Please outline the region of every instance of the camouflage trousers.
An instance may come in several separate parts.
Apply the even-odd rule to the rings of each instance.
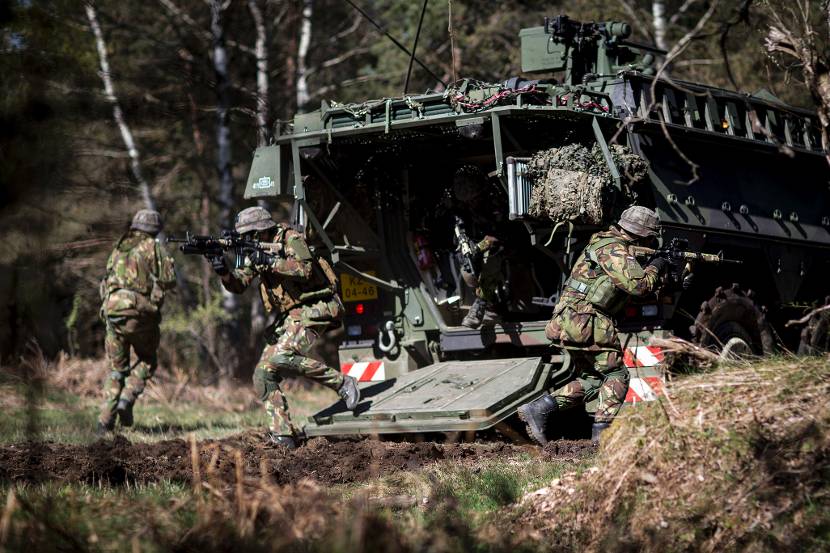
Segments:
[[[577,371],[577,378],[552,393],[559,409],[564,410],[586,404],[599,398],[594,418],[595,422],[612,422],[624,402],[629,386],[630,375],[628,370],[622,363],[621,354],[616,351],[590,351],[567,348]]]
[[[149,316],[106,317],[106,326],[105,349],[110,362],[110,372],[104,383],[104,392],[105,400],[98,420],[106,425],[112,421],[118,401],[123,398],[133,404],[142,393],[147,383],[154,374],[157,366],[157,351],[160,339],[159,325],[161,321],[157,313]],[[135,366],[130,366],[131,350],[135,352],[137,359]]]
[[[287,399],[279,385],[285,377],[300,376],[319,383],[336,391],[341,387],[344,377],[338,369],[330,367],[322,361],[311,356],[314,344],[329,327],[328,323],[311,324],[302,318],[286,317],[282,323],[276,327],[264,350],[253,374],[253,382],[256,393],[264,404],[269,421],[269,430],[277,435],[296,436],[301,430],[292,421]]]
[[[503,256],[499,255],[494,255],[485,259],[478,277],[478,285],[475,290],[476,297],[481,299],[490,304],[495,305],[499,304],[502,299],[499,295],[499,290],[505,285],[505,278],[503,272]]]

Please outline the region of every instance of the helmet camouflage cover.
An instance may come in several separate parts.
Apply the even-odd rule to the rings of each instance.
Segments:
[[[632,206],[623,211],[618,224],[623,229],[631,234],[641,237],[654,237],[658,235],[660,230],[660,222],[657,214],[652,210],[643,206]]]
[[[143,209],[139,211],[134,216],[130,228],[139,230],[154,234],[160,232],[162,225],[161,215],[156,210]]]
[[[253,231],[267,230],[276,226],[268,210],[259,206],[254,206],[245,209],[237,214],[235,222],[235,229],[238,233],[242,234]]]

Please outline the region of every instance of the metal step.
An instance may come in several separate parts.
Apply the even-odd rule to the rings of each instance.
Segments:
[[[361,386],[362,399],[354,413],[347,411],[342,400],[310,417],[304,431],[308,436],[367,435],[437,432],[477,431],[492,427],[513,414],[519,406],[539,396],[550,387],[569,378],[570,366],[567,356],[553,356],[550,362],[543,362],[542,357],[513,358],[476,361],[447,361],[434,364],[391,380]]]

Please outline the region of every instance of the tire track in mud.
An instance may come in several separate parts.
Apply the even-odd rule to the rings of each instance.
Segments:
[[[482,443],[386,442],[368,439],[331,441],[321,438],[312,439],[303,447],[290,451],[265,444],[261,433],[251,431],[219,440],[208,440],[197,443],[201,477],[228,482],[235,482],[239,458],[244,477],[259,478],[264,472],[275,482],[282,484],[306,478],[325,484],[357,482],[403,470],[418,470],[429,464],[443,460],[466,463],[490,459],[506,459],[524,454],[538,457],[542,460],[565,459],[578,459],[593,453],[595,449],[589,441],[555,441],[544,448],[498,442]],[[190,443],[180,439],[149,443],[132,443],[122,435],[84,445],[73,445],[50,442],[16,444],[0,447],[0,481],[37,483],[51,481],[119,485],[126,483],[148,483],[166,480],[189,483],[193,477],[192,447]]]

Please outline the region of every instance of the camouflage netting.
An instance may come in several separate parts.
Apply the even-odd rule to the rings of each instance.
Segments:
[[[570,221],[581,224],[603,225],[610,221],[615,206],[629,205],[635,199],[634,188],[645,178],[648,164],[627,147],[615,144],[610,146],[613,158],[621,177],[623,198],[619,198],[613,193],[614,183],[599,145],[595,143],[591,149],[579,143],[574,143],[538,152],[530,159],[529,170],[533,183],[529,212],[531,216],[538,218],[548,218],[555,222]]]

